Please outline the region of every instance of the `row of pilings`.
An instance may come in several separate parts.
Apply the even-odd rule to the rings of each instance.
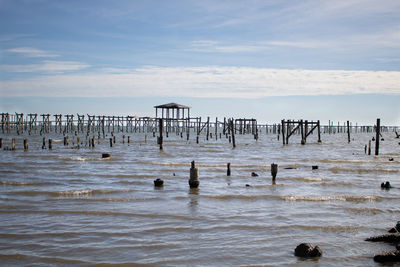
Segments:
[[[53,115],[47,114],[29,114],[17,113],[13,114],[7,113],[1,113],[0,129],[2,134],[15,134],[20,135],[24,133],[33,134],[61,133],[66,134],[75,132],[92,134],[99,133],[105,136],[106,133],[150,133],[159,131],[159,118],[130,116],[81,115],[77,114],[76,116],[71,114],[66,115],[58,114]],[[318,128],[320,132],[332,134],[339,133],[369,133],[376,132],[376,125],[364,126],[354,125],[350,122],[336,123],[329,121],[328,125],[322,125],[318,122],[303,120],[283,120],[287,125],[282,123],[266,124],[259,124],[256,119],[238,118],[227,118],[211,120],[209,116],[203,120],[201,116],[192,118],[178,119],[163,119],[165,133],[188,133],[191,129],[198,135],[203,132],[210,134],[213,130],[216,137],[219,131],[223,134],[230,130],[229,123],[233,120],[235,134],[251,134],[255,135],[263,133],[270,134],[283,134],[287,137],[291,132],[301,134],[301,128],[305,136],[310,133],[306,130],[308,126],[313,127],[318,123]],[[398,131],[397,126],[380,126],[380,132]],[[295,128],[296,124],[303,124],[303,127]],[[285,127],[285,132],[281,130]]]

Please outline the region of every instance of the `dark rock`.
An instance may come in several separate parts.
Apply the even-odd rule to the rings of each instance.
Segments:
[[[400,244],[399,242],[396,246],[396,249],[399,250],[400,250]]]
[[[102,158],[107,158],[111,157],[111,154],[109,153],[102,153]]]
[[[163,186],[164,181],[162,179],[156,178],[158,179],[154,180],[154,186],[159,187]]]
[[[394,161],[394,158],[389,158],[389,161]]]
[[[312,166],[312,170],[314,170],[318,169],[318,166],[314,165],[316,166]]]
[[[384,189],[390,189],[391,187],[391,185],[389,181],[386,181],[384,184],[382,181],[381,186],[381,188]]]
[[[253,172],[251,174],[252,177],[258,177],[259,175],[257,173]]]
[[[378,236],[367,238],[366,241],[377,242],[395,243],[400,243],[400,233],[392,233],[394,234],[389,234]]]
[[[398,233],[397,229],[395,228],[397,227],[394,227],[392,228],[387,232],[392,233]]]
[[[244,185],[247,187],[250,187],[250,185],[248,184]]]
[[[308,243],[302,243],[296,247],[295,252],[295,256],[302,257],[320,257],[322,254],[322,250],[317,246],[314,247],[312,244]]]
[[[400,260],[400,251],[398,250],[396,251],[384,252],[383,254],[379,254],[374,256],[374,261],[379,262],[399,262]]]

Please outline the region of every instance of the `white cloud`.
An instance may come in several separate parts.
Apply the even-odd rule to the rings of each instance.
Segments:
[[[355,71],[333,70],[294,70],[239,67],[180,67],[174,68],[152,67],[145,67],[132,70],[130,73],[96,73],[57,75],[15,80],[4,80],[0,82],[1,96],[71,96],[106,97],[110,96],[129,97],[160,96],[187,97],[217,97],[254,98],[272,96],[305,95],[369,94],[400,94],[400,72],[394,71]]]
[[[17,47],[19,48],[14,48],[5,50],[6,52],[15,53],[21,54],[27,57],[35,57],[33,58],[40,57],[58,57],[59,55],[43,50],[34,48],[26,47]]]
[[[39,64],[17,65],[0,65],[0,70],[11,72],[25,73],[32,72],[56,73],[62,73],[68,71],[75,71],[83,69],[89,67],[90,65],[84,63],[73,61],[54,61],[46,60]]]

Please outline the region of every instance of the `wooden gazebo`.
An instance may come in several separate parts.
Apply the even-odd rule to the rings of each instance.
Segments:
[[[160,105],[154,107],[156,110],[156,118],[168,119],[168,120],[172,119],[176,119],[178,120],[190,118],[190,107],[183,105],[175,103],[170,103],[166,104]],[[159,114],[159,109],[161,109],[161,114]],[[185,110],[187,111],[185,115]]]

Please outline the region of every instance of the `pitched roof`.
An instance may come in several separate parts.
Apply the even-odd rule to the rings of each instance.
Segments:
[[[185,109],[189,109],[190,107],[183,105],[175,103],[167,103],[169,104],[157,105],[159,106],[154,106],[154,108],[174,108]]]

